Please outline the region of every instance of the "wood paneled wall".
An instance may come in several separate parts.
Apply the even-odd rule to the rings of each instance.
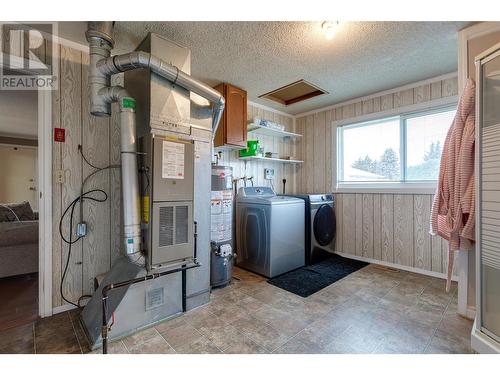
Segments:
[[[270,186],[270,183],[264,179],[264,168],[274,168],[275,172],[274,186],[278,193],[282,193],[282,179],[286,177],[286,193],[291,194],[296,192],[298,165],[256,160],[246,161],[241,161],[238,157],[238,150],[226,150],[222,152],[222,158],[219,162],[219,164],[233,167],[233,176],[236,178],[245,176],[249,177],[253,176],[254,186]],[[248,140],[259,140],[260,146],[264,147],[264,152],[277,152],[280,157],[287,156],[296,156],[298,145],[301,139],[284,138],[248,133]],[[293,116],[284,115],[249,104],[247,110],[247,117],[249,121],[256,117],[276,122],[285,126],[285,130],[291,132],[296,132]],[[243,186],[243,182],[240,182],[238,187]]]
[[[63,242],[59,233],[59,220],[66,207],[79,195],[82,182],[94,169],[84,163],[78,149],[78,144],[82,145],[84,153],[92,164],[101,167],[119,163],[120,158],[119,145],[119,125],[117,115],[110,118],[95,118],[89,114],[89,97],[87,80],[89,57],[87,53],[64,46],[60,46],[60,76],[58,89],[53,92],[52,116],[54,128],[59,127],[65,129],[66,139],[64,143],[53,143],[53,292],[53,307],[64,305],[59,290],[63,270],[68,257],[69,245]],[[83,206],[84,219],[88,227],[88,235],[73,245],[63,288],[65,297],[76,303],[80,296],[91,293],[93,289],[93,280],[96,275],[106,272],[120,251],[120,227],[121,214],[120,173],[117,169],[101,171],[88,180],[84,190],[103,189],[108,195],[108,200],[103,203],[84,201]],[[65,237],[69,236],[69,222],[67,217],[62,227],[62,231]],[[61,169],[64,174],[64,184],[58,183],[54,175]],[[73,223],[74,227],[79,220],[77,207]]]
[[[442,274],[446,273],[448,261],[447,256],[447,241],[429,234],[430,224],[430,212],[433,198],[433,194],[392,194],[370,193],[336,193],[337,234],[335,247],[337,252],[393,264]]]
[[[429,234],[429,220],[432,194],[382,194],[354,193],[336,193],[337,231],[336,251],[350,255],[437,273],[445,273],[447,265],[446,249],[447,242]],[[297,193],[323,193],[335,191],[337,162],[336,147],[336,122],[352,119],[353,124],[363,116],[379,112],[399,110],[403,113],[413,105],[426,102],[432,107],[433,101],[458,94],[457,78],[453,76],[398,90],[387,94],[375,95],[335,106],[330,109],[296,118],[296,131],[304,136],[297,146],[297,157],[305,161],[297,172]]]

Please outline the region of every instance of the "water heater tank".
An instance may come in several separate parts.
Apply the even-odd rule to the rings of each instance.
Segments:
[[[233,210],[232,168],[232,167],[213,165],[211,176],[211,233],[210,237],[211,241],[211,287],[218,287],[224,286],[230,283],[232,275],[233,261],[234,256],[233,247]]]

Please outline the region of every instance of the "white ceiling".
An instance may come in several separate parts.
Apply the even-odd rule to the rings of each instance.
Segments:
[[[38,136],[38,125],[37,121],[38,117],[38,100],[36,91],[0,91],[0,135],[5,136],[30,139],[36,139]]]
[[[191,49],[192,55],[192,75],[212,85],[225,81],[245,89],[250,100],[293,114],[300,113],[457,70],[457,32],[470,22],[342,22],[333,40],[328,40],[322,35],[321,22],[117,22],[115,26],[116,52],[126,52],[133,48],[150,32],[155,32]],[[300,79],[305,79],[330,93],[288,106],[261,99],[258,96]]]

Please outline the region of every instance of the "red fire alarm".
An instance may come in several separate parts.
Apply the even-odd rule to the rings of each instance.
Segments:
[[[54,141],[57,142],[65,142],[65,129],[63,128],[54,128]]]

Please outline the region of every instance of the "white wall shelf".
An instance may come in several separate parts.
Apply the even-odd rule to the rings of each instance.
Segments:
[[[303,161],[301,160],[292,160],[277,158],[272,158],[260,156],[247,156],[245,157],[239,157],[240,160],[247,161],[258,160],[276,162],[286,163],[297,164],[303,163]]]
[[[261,134],[264,135],[278,137],[283,137],[283,138],[287,137],[294,138],[298,137],[302,137],[302,135],[300,134],[284,131],[279,130],[256,124],[252,123],[248,123],[250,124],[247,124],[247,129],[249,133]]]

